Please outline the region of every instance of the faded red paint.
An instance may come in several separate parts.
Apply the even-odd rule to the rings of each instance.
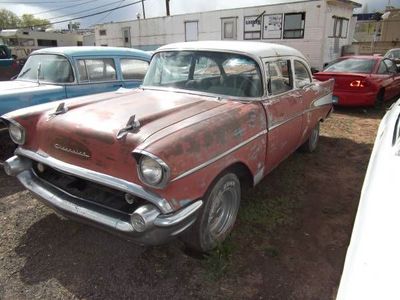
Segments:
[[[22,110],[8,114],[8,118],[14,119],[27,129],[27,141],[23,147],[32,151],[46,153],[55,158],[71,164],[127,180],[142,185],[138,177],[135,160],[132,154],[132,150],[144,150],[157,156],[171,167],[171,182],[163,189],[148,188],[169,201],[174,209],[178,209],[190,201],[202,198],[215,177],[232,164],[240,162],[247,166],[253,176],[263,177],[308,138],[310,131],[320,119],[325,118],[332,106],[328,104],[313,108],[313,101],[329,93],[332,89],[332,82],[327,82],[308,90],[297,90],[278,97],[255,102],[243,102],[231,100],[220,100],[210,97],[164,91],[138,90],[122,94],[109,93],[100,95],[90,96],[67,102],[68,113],[51,116],[60,101]],[[133,114],[140,123],[140,128],[121,139],[116,139],[117,132],[124,127]],[[245,143],[241,147],[199,170],[185,177],[174,181],[176,177],[229,151],[241,143]],[[58,150],[55,144],[88,154],[90,158]],[[258,137],[249,142],[248,139],[259,135]]]

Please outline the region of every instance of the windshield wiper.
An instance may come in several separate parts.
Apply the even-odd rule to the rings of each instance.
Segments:
[[[23,72],[19,74],[17,78],[22,77],[28,72],[32,69],[30,68],[29,68]]]

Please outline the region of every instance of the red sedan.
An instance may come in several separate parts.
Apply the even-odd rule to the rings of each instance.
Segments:
[[[396,65],[391,59],[377,56],[349,56],[342,57],[327,66],[325,70],[314,74],[314,77],[321,81],[324,81],[334,77],[335,81],[333,95],[333,104],[343,106],[367,106],[380,105],[384,102],[400,94],[400,74],[397,69]]]

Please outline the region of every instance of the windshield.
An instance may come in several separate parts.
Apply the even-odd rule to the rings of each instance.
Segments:
[[[28,59],[20,73],[18,79],[33,81],[41,81],[53,83],[67,83],[74,82],[74,78],[73,73],[71,66],[69,62],[65,57],[58,55],[44,54],[46,55],[31,55]],[[39,78],[38,77],[38,69],[40,63],[40,67]]]
[[[258,97],[262,95],[262,82],[259,68],[256,62],[250,58],[242,55],[226,53],[199,51],[171,51],[158,53],[152,58],[150,66],[143,83],[143,87],[154,87],[177,88],[187,90],[239,97]]]
[[[400,59],[400,49],[396,50],[393,50],[388,52],[385,56],[386,57],[393,59]]]
[[[346,59],[340,60],[329,65],[324,71],[336,72],[353,73],[372,73],[373,66],[375,65],[375,61],[374,59],[352,58],[348,58]]]

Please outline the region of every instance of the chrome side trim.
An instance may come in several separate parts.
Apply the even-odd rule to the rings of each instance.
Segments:
[[[308,110],[300,113],[295,114],[290,117],[289,118],[279,122],[274,122],[270,125],[268,129],[269,131],[274,129],[294,119],[299,117],[305,113],[306,112],[308,112]]]
[[[293,115],[289,118],[285,120],[271,124],[268,128],[269,131],[274,129],[304,114],[315,110],[320,108],[322,106],[332,104],[332,93],[325,95],[313,101],[310,108],[307,109],[300,113]]]
[[[315,107],[323,106],[324,105],[331,104],[333,103],[332,98],[332,93],[330,93],[314,101],[312,104]]]
[[[155,193],[145,190],[142,186],[122,179],[87,169],[63,162],[47,155],[43,156],[31,151],[18,147],[14,154],[27,157],[35,161],[40,162],[53,168],[61,172],[82,178],[97,183],[128,193],[138,196],[152,203],[159,208],[161,212],[165,214],[174,211],[166,199],[162,198]]]
[[[269,131],[267,130],[263,130],[250,138],[244,141],[232,148],[226,151],[203,163],[179,175],[170,181],[173,182],[189,175],[207,166],[228,155],[254,140],[259,137],[267,133]]]

